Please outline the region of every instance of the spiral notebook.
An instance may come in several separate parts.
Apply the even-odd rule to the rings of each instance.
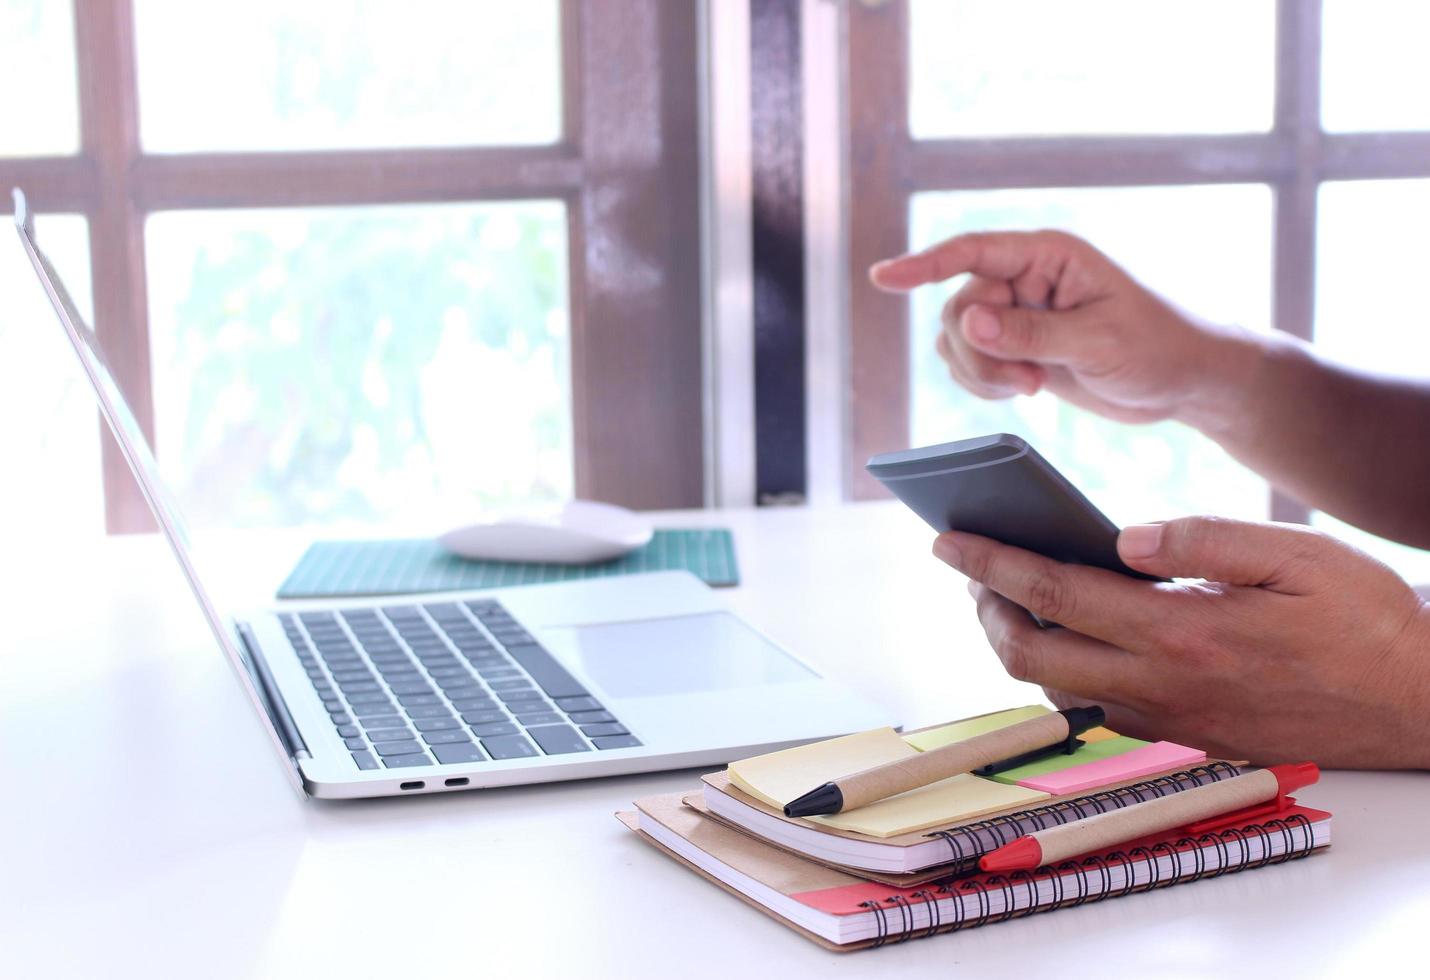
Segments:
[[[894,882],[910,880],[908,876],[937,877],[959,872],[975,864],[978,857],[1022,835],[1238,775],[1242,770],[1233,763],[1217,760],[1190,769],[1162,774],[1151,779],[1120,783],[1087,795],[1048,798],[1040,806],[1011,811],[890,838],[879,838],[820,826],[806,820],[788,818],[774,808],[745,795],[731,785],[725,772],[704,775],[701,802],[711,817],[780,848],[822,863]]]
[[[762,842],[682,804],[679,793],[637,800],[636,809],[616,816],[647,843],[800,934],[829,949],[847,951],[956,930],[1211,877],[1303,857],[1330,844],[1330,813],[1293,804],[1274,819],[1231,825],[1194,836],[1173,834],[1130,841],[1113,851],[1083,856],[1052,866],[1006,876],[980,874],[944,882],[898,887],[872,881],[801,858]]]

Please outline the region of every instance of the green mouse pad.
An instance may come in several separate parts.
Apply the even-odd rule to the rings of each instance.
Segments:
[[[731,531],[720,529],[657,530],[649,544],[616,560],[585,566],[468,560],[451,555],[431,539],[402,539],[355,541],[319,541],[310,546],[276,594],[281,599],[366,596],[504,587],[667,570],[688,570],[713,586],[735,586],[739,581]]]

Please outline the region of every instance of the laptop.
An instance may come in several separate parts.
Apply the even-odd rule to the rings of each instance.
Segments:
[[[181,517],[95,339],[35,239],[23,194],[15,190],[15,221],[22,245],[94,390],[101,410],[229,663],[299,793],[329,799],[429,793],[712,765],[820,738],[891,724],[888,713],[844,690],[725,610],[705,584],[686,572],[666,572],[490,590],[330,603],[305,602],[234,616],[218,601],[188,542]]]

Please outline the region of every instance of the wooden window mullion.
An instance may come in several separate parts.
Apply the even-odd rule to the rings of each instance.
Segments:
[[[1293,148],[1293,169],[1274,185],[1275,209],[1272,318],[1276,329],[1307,340],[1312,339],[1314,318],[1317,206],[1322,150],[1320,111],[1321,0],[1278,0],[1275,131]],[[1270,511],[1272,520],[1307,523],[1312,515],[1309,506],[1274,488],[1270,494]]]
[[[94,171],[94,196],[88,211],[96,331],[118,383],[151,447],[155,440],[144,257],[143,218],[133,199],[130,184],[131,171],[139,153],[137,92],[135,71],[132,4],[129,0],[86,0],[74,3],[82,154]],[[102,425],[102,464],[107,528],[111,533],[153,530],[153,520],[113,438]]]
[[[909,82],[906,3],[898,2],[879,5],[851,4],[847,69],[850,115],[851,196],[849,215],[850,300],[850,377],[854,402],[850,420],[850,493],[856,500],[888,495],[863,467],[869,455],[907,446],[910,432],[909,305],[906,297],[880,292],[869,284],[866,272],[872,263],[908,249],[910,184],[907,171],[911,147],[907,116]]]

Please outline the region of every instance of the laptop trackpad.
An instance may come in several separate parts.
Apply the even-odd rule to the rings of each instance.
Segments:
[[[541,629],[541,637],[553,654],[591,679],[613,697],[636,697],[757,686],[807,680],[817,675],[728,612],[716,612],[648,620]]]

